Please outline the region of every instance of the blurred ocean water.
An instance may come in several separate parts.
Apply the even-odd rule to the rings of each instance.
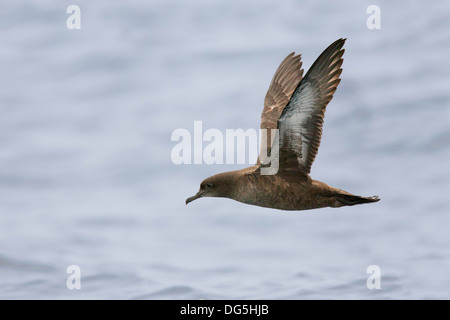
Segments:
[[[390,3],[378,1],[283,1],[150,1],[77,1],[81,9],[81,30],[66,29],[67,7],[73,2],[55,1],[7,2],[0,12],[1,66],[0,95],[0,299],[288,299],[450,299],[450,63],[450,4],[442,1],[429,6],[420,1]],[[181,128],[192,130],[194,120],[202,120],[204,128],[258,128],[264,96],[278,63],[291,51],[301,52],[305,71],[329,43],[346,36],[342,81],[327,110],[322,143],[312,170],[312,177],[353,193],[368,196],[378,194],[382,201],[370,205],[299,212],[285,212],[244,205],[227,199],[202,199],[186,206],[184,200],[196,192],[202,179],[216,173],[244,167],[240,165],[174,165],[171,161],[171,131]],[[368,30],[366,8],[373,3],[381,7],[381,30]],[[81,270],[81,290],[69,290],[66,285],[68,265],[78,265]],[[381,290],[369,290],[366,285],[368,265],[381,267]]]

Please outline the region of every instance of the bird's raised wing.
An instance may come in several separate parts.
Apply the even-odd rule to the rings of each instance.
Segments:
[[[342,71],[341,67],[343,62],[342,58],[344,51],[343,46],[346,39],[339,39],[333,43],[318,57],[295,90],[289,102],[283,110],[278,120],[279,138],[279,172],[284,173],[296,173],[299,171],[305,175],[310,173],[311,166],[317,154],[321,139],[325,109],[327,105],[332,98],[340,81],[339,77]]]
[[[281,63],[274,75],[265,97],[264,108],[261,117],[261,124],[260,128],[263,129],[260,153],[260,157],[258,157],[258,165],[270,153],[271,139],[271,129],[277,129],[277,122],[283,110],[288,103],[294,91],[302,79],[303,72],[301,59],[301,55],[296,55],[292,51]]]

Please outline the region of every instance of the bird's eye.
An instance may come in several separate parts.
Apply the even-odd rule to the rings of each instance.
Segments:
[[[205,185],[209,188],[211,188],[213,186],[212,183],[208,183]]]

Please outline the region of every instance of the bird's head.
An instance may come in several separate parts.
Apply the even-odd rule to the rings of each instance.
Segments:
[[[202,197],[231,197],[232,182],[233,184],[232,178],[234,177],[228,172],[218,174],[210,177],[206,179],[201,182],[199,191],[193,196],[186,199],[186,204],[195,200]]]

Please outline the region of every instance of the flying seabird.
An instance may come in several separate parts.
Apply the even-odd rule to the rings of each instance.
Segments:
[[[203,181],[197,194],[187,199],[185,204],[202,197],[225,197],[244,203],[264,207],[285,210],[302,210],[326,207],[339,207],[380,201],[378,196],[368,197],[361,197],[330,186],[322,182],[311,179],[309,173],[320,144],[325,110],[338,86],[342,69],[345,39],[339,39],[333,43],[318,57],[304,77],[302,68],[301,55],[295,55],[294,51],[284,59],[276,71],[265,98],[261,121],[261,129],[267,130],[269,136],[261,144],[260,154],[257,162],[254,166],[235,171],[221,173],[210,177]],[[278,171],[274,174],[264,173],[269,161],[278,160]],[[276,149],[272,143],[271,129],[278,129],[275,139]]]

